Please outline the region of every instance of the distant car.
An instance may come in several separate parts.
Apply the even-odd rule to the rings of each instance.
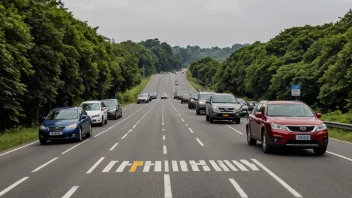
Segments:
[[[157,99],[158,95],[156,92],[151,92],[150,95],[151,99]]]
[[[241,109],[240,108],[241,114],[240,112],[241,117],[249,115],[248,114],[248,107],[247,103],[244,99],[240,98],[236,98],[239,105],[240,105]]]
[[[198,93],[191,93],[191,94],[188,101],[188,108],[191,109],[195,108],[196,106],[196,105],[198,98]]]
[[[79,106],[81,107],[87,112],[90,117],[93,124],[99,124],[102,126],[105,124],[107,124],[108,120],[107,108],[103,102],[101,101],[85,101]]]
[[[168,97],[166,93],[163,93],[161,97],[161,99],[168,99]]]
[[[207,102],[206,107],[206,120],[210,122],[211,123],[215,120],[228,120],[234,122],[236,122],[236,124],[240,124],[240,107],[235,97],[231,94],[218,93],[214,93]]]
[[[262,141],[262,149],[264,153],[269,153],[277,147],[293,147],[298,148],[313,149],[316,155],[322,155],[326,152],[329,140],[328,139],[328,130],[326,125],[320,120],[321,114],[319,113],[314,113],[310,107],[303,102],[295,101],[261,101],[256,106],[248,118],[248,121],[246,125],[247,141],[248,145],[255,145],[257,141]]]
[[[191,95],[191,93],[189,92],[184,92],[181,98],[181,104],[186,103],[188,103],[189,98]]]
[[[142,103],[149,103],[149,95],[146,93],[142,93],[144,94],[139,94],[137,100],[137,104]]]
[[[103,101],[108,110],[108,118],[114,118],[116,120],[122,117],[122,109],[121,105],[118,101],[117,99],[105,99],[101,101]]]
[[[56,108],[51,111],[43,120],[39,129],[39,138],[40,144],[45,145],[48,140],[62,140],[73,139],[81,142],[84,136],[91,137],[92,135],[92,131],[91,120],[87,113],[83,108],[77,107],[63,107],[61,108]]]
[[[178,85],[178,82],[175,82],[175,85]]]
[[[180,100],[183,94],[183,91],[177,91],[176,95],[174,97],[175,99]]]
[[[253,110],[257,103],[257,101],[250,101],[246,104],[248,104],[248,109],[249,113]]]
[[[152,100],[150,93],[141,93],[147,95],[149,101],[153,101]]]
[[[199,115],[201,110],[205,111],[206,107],[206,101],[215,93],[211,92],[200,92],[199,91],[197,99],[198,97],[198,99],[196,103],[196,114]]]

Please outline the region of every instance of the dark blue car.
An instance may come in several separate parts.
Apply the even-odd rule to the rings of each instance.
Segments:
[[[61,108],[56,108],[52,110],[44,120],[41,125],[39,131],[39,136],[40,144],[46,144],[48,140],[62,140],[73,139],[78,141],[82,141],[83,136],[92,137],[92,126],[90,118],[87,113],[83,108],[77,107],[63,107]]]

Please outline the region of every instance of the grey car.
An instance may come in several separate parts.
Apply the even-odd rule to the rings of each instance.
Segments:
[[[201,110],[205,111],[206,109],[206,101],[215,93],[213,92],[199,92],[198,95],[196,103],[196,114],[199,115]]]
[[[142,94],[139,94],[137,100],[137,104],[142,103],[149,103],[150,99],[149,101],[149,95],[146,93]]]
[[[214,93],[206,103],[206,120],[210,122],[211,124],[215,120],[228,120],[234,122],[236,122],[236,124],[240,124],[240,111],[241,107],[238,103],[235,97],[232,94]]]
[[[191,95],[188,101],[188,108],[191,109],[195,108],[196,106],[196,105],[198,98],[198,93],[194,92],[196,93],[191,93]]]
[[[122,117],[122,109],[121,105],[118,101],[117,99],[105,99],[103,100],[102,100],[107,108],[108,112],[107,111],[108,118],[114,118],[115,120]]]
[[[237,98],[237,102],[238,102],[241,108],[240,111],[241,111],[240,115],[243,116],[247,116],[249,112],[248,111],[248,106],[247,102],[243,99],[241,98]]]

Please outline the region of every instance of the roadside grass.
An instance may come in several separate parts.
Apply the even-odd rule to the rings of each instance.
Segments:
[[[340,111],[335,111],[330,113],[324,114],[322,114],[322,118],[320,118],[324,121],[327,121],[336,122],[352,124],[352,112],[349,112],[344,114]]]
[[[128,90],[124,93],[118,93],[118,99],[122,106],[126,106],[130,104],[135,103],[137,99],[139,93],[141,93],[148,83],[152,77],[153,76],[150,76],[144,79],[143,79],[141,83],[135,87],[131,88],[133,89]]]
[[[192,78],[191,74],[188,70],[186,73],[186,77],[187,79],[190,83],[198,92],[203,91],[212,91],[210,90],[205,88],[204,85],[205,87],[204,83],[203,83],[197,79],[196,78]]]
[[[26,127],[17,127],[17,128],[5,130],[4,131],[0,133],[0,151],[6,150],[31,141],[38,139],[38,127],[24,128]]]
[[[340,140],[346,141],[348,142],[352,142],[352,131],[350,131],[339,129],[329,127],[328,129],[329,137],[334,138]]]

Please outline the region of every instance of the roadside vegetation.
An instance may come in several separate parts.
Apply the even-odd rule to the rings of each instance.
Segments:
[[[138,85],[129,90],[124,93],[118,93],[118,95],[117,97],[119,101],[122,105],[123,106],[130,105],[128,104],[136,103],[136,102],[138,95],[139,94],[141,93],[151,79],[153,77],[151,76],[142,80],[141,84]]]
[[[328,127],[329,137],[345,141],[352,142],[352,131],[348,131],[340,129],[332,128]]]
[[[38,127],[32,127],[28,128],[20,127],[16,127],[18,128],[4,130],[0,135],[0,151],[15,147],[22,144],[38,139]]]
[[[186,73],[186,77],[187,79],[190,83],[198,92],[202,91],[206,91],[206,87],[205,89],[204,85],[205,87],[204,83],[200,82],[201,81],[195,78],[192,78],[191,74],[188,70]]]

